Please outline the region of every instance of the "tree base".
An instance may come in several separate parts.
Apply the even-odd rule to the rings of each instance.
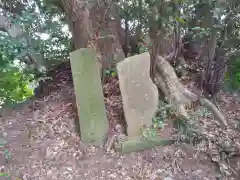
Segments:
[[[154,81],[156,85],[164,94],[169,104],[172,104],[176,111],[179,116],[188,119],[188,115],[184,105],[189,104],[196,103],[196,101],[199,105],[204,106],[211,110],[214,116],[219,122],[225,126],[227,126],[227,121],[215,105],[210,101],[205,98],[195,94],[183,86],[170,63],[167,61],[168,57],[165,58],[160,56],[157,56],[155,62],[155,66]]]

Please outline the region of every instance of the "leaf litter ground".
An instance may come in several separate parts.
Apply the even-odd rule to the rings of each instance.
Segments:
[[[240,143],[239,122],[240,112],[240,102],[239,97],[232,94],[225,93],[221,94],[221,108],[229,119],[231,123],[230,127],[226,129],[221,129],[217,123],[211,118],[201,118],[200,120],[205,139],[195,146],[189,144],[179,143],[167,146],[125,155],[117,154],[107,154],[100,148],[81,144],[76,128],[76,110],[73,86],[69,63],[64,63],[49,74],[53,79],[47,83],[43,90],[43,94],[37,98],[27,102],[18,107],[7,109],[0,121],[0,168],[1,176],[8,174],[14,179],[31,180],[98,180],[102,179],[107,180],[115,179],[124,180],[204,180],[215,180],[220,175],[219,168],[224,176],[222,179],[238,179],[240,163],[239,155]],[[117,123],[122,122],[123,111],[118,81],[116,78],[108,78],[104,84],[104,93],[106,106],[110,129]],[[7,177],[0,177],[2,180]]]

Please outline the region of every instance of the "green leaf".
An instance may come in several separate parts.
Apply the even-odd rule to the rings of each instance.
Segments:
[[[153,128],[152,127],[149,131],[149,135],[152,136],[156,136],[157,134],[157,129]]]
[[[198,26],[195,27],[191,29],[194,31],[202,31],[203,28],[202,28]]]
[[[117,73],[118,72],[115,71],[111,72],[111,76],[114,77],[118,76],[117,75]]]
[[[0,172],[0,177],[9,177],[9,174],[7,173]]]
[[[180,23],[183,24],[187,23],[185,21],[185,20],[179,17],[176,17],[175,20]]]
[[[105,69],[104,71],[105,75],[110,75],[110,70],[109,69]]]
[[[0,147],[4,147],[7,143],[7,141],[2,138],[0,138]]]
[[[3,151],[3,155],[6,160],[7,160],[11,159],[12,155],[12,153],[6,149]]]
[[[18,180],[22,180],[24,179],[18,178],[15,179]]]
[[[216,24],[212,26],[215,28],[218,29],[224,29],[224,26],[217,24]]]
[[[159,121],[158,124],[161,129],[164,128],[164,122],[163,121]]]

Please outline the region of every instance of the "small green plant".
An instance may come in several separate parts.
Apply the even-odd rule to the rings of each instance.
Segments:
[[[1,150],[2,149],[0,149],[0,153],[2,153],[5,160],[5,161],[9,160],[6,158],[10,158],[8,156],[8,152],[5,148],[2,152]],[[4,148],[7,143],[7,141],[5,139],[1,138],[0,139],[0,148],[1,148]],[[9,174],[9,173],[4,172],[0,172],[0,177],[5,177],[9,179],[10,180],[11,180],[11,178]]]
[[[144,137],[150,137],[148,136],[152,137],[157,135],[158,129],[163,129],[165,125],[165,121],[167,118],[168,114],[170,111],[171,105],[168,104],[162,101],[160,101],[158,106],[158,110],[155,117],[153,117],[152,122],[152,127],[147,127],[143,128],[143,132],[142,133]]]
[[[0,147],[4,147],[7,143],[7,141],[5,139],[1,138],[0,139]]]
[[[240,90],[240,57],[238,56],[234,56],[232,57],[231,57],[230,61],[230,65],[228,66],[228,70],[225,75],[225,89],[229,91],[234,90]]]
[[[143,127],[142,130],[142,136],[145,137],[153,137],[157,135],[158,131],[158,129],[160,129],[164,128],[165,124],[165,119],[166,121],[168,113],[170,110],[171,106],[168,104],[162,101],[160,101],[158,106],[158,110],[155,117],[152,118],[152,127]]]
[[[12,179],[9,173],[4,172],[0,172],[0,177],[5,177],[9,179],[7,180],[11,180]],[[22,179],[17,177],[17,178],[14,179],[16,180],[22,180]]]
[[[142,132],[142,136],[145,137],[153,137],[157,135],[157,129],[156,128],[148,127],[143,127]]]
[[[12,154],[9,150],[5,149],[3,152],[3,155],[6,161],[8,161],[12,158]]]
[[[189,115],[193,116],[191,117],[197,119],[200,117],[208,117],[212,114],[211,113],[207,108],[201,108],[199,109],[195,112]]]
[[[0,172],[0,177],[6,177],[10,178],[10,175],[9,174],[4,172]]]
[[[117,71],[114,69],[105,69],[105,71],[104,72],[106,76],[116,77],[117,75]]]
[[[2,138],[0,138],[0,148],[4,149],[0,151],[2,153],[5,160],[5,161],[9,161],[12,157],[12,153],[5,147],[7,143],[7,141]]]
[[[158,108],[156,115],[153,119],[153,126],[156,128],[164,128],[165,123],[164,123],[165,121],[168,117],[170,113],[172,113],[173,108],[172,105],[167,103],[163,101],[159,101]]]
[[[201,117],[208,117],[212,115],[210,111],[206,108],[201,108],[194,112],[189,111],[189,117],[188,119],[180,118],[174,121],[174,126],[177,130],[178,128],[179,136],[177,140],[181,142],[193,143],[194,144],[198,142],[202,139],[203,135],[200,130],[199,119]]]
[[[152,121],[153,121],[153,127],[156,128],[162,128],[160,129],[164,128],[165,123],[164,125],[164,119],[163,119],[160,117],[154,117]]]
[[[198,131],[198,129],[195,123],[195,122],[190,119],[179,118],[174,121],[174,126],[177,130],[178,134],[176,138],[177,138],[176,141],[179,142],[191,143],[193,144],[199,141],[200,137]]]
[[[144,53],[149,51],[149,47],[146,45],[144,44],[140,46],[140,51],[139,49],[140,53]]]

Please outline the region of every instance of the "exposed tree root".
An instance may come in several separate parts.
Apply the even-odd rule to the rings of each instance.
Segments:
[[[175,107],[179,115],[183,117],[188,118],[188,115],[186,110],[184,106],[186,104],[190,104],[198,101],[200,105],[204,106],[211,110],[212,111],[214,116],[219,122],[225,126],[227,125],[227,122],[221,113],[218,109],[212,102],[207,99],[195,94],[184,87],[177,76],[173,68],[168,61],[164,58],[160,56],[157,56],[156,61],[156,71],[154,79],[154,81],[156,85],[159,89],[161,89],[165,96],[167,101]]]
[[[215,118],[220,121],[223,125],[227,126],[227,122],[226,120],[217,107],[209,100],[205,98],[199,98],[199,101],[201,105],[206,107],[210,109],[212,112]]]

